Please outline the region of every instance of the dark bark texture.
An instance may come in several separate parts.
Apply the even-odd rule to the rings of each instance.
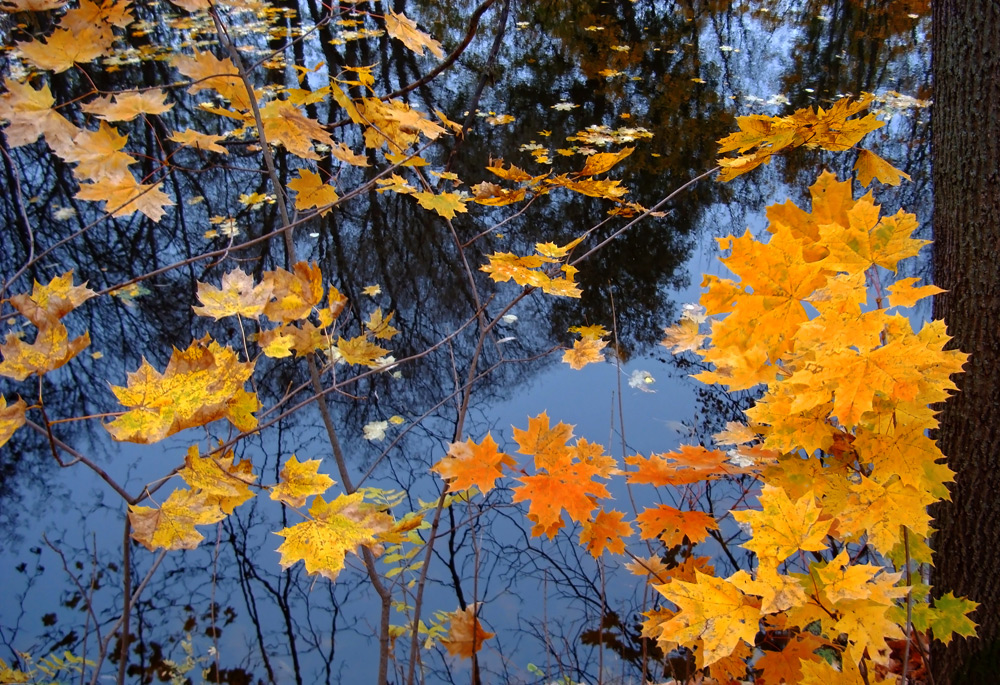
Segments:
[[[934,205],[934,259],[935,283],[949,292],[935,298],[934,317],[944,319],[957,347],[971,355],[964,374],[956,379],[961,391],[943,409],[937,439],[957,477],[952,487],[952,501],[936,507],[935,565],[932,578],[937,596],[950,591],[981,603],[973,617],[979,625],[979,636],[974,639],[955,638],[947,647],[937,644],[932,648],[935,685],[986,684],[1000,683],[1000,443],[997,436],[1000,423],[1000,0],[932,0],[934,105],[932,109]]]

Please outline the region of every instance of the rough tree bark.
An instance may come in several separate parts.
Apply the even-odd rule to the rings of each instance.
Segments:
[[[936,644],[933,651],[935,685],[1000,683],[1000,442],[997,435],[1000,422],[1000,4],[995,0],[932,0],[932,56],[934,87],[932,131],[934,198],[934,256],[935,284],[950,291],[935,298],[934,317],[944,319],[959,348],[972,355],[965,374],[956,379],[961,391],[945,406],[937,439],[957,477],[952,487],[952,502],[938,506],[933,581],[937,595],[950,591],[982,603],[973,617],[979,625],[978,639],[955,638],[947,648]]]

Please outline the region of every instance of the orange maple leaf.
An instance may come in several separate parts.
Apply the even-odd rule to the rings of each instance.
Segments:
[[[647,539],[659,537],[667,547],[683,544],[685,537],[692,544],[697,544],[706,538],[711,530],[718,530],[718,524],[711,515],[697,511],[683,511],[663,504],[653,507],[648,507],[635,518],[640,528],[642,538]]]
[[[498,445],[489,433],[478,445],[470,439],[463,442],[456,442],[449,445],[448,455],[430,468],[448,482],[448,492],[456,492],[476,486],[484,495],[494,488],[496,479],[503,476],[502,466],[512,468],[517,464],[511,456],[498,450]]]
[[[599,558],[605,549],[615,554],[625,554],[625,538],[633,534],[633,529],[627,521],[623,521],[624,513],[615,511],[608,512],[601,508],[594,517],[584,522],[580,534],[580,545],[585,546],[593,557]]]
[[[484,630],[478,618],[478,612],[479,602],[467,606],[464,610],[460,609],[444,615],[449,619],[448,637],[441,639],[441,643],[452,656],[458,656],[464,658],[470,658],[482,648],[482,643],[486,640],[491,638],[495,635]]]
[[[570,459],[570,449],[567,444],[573,436],[573,426],[560,422],[550,429],[550,420],[545,411],[537,416],[528,419],[528,427],[526,431],[513,426],[513,435],[519,446],[518,453],[528,455],[534,455],[535,468],[553,470]]]
[[[651,484],[656,486],[679,485],[720,478],[725,475],[735,475],[745,471],[741,468],[729,463],[727,454],[717,450],[709,450],[701,446],[683,445],[678,451],[661,454],[654,454],[647,458],[638,455],[625,458],[626,463],[637,467],[637,471],[629,472],[628,477],[633,484]]]

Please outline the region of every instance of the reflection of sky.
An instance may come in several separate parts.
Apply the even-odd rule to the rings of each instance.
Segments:
[[[275,551],[281,540],[272,531],[301,520],[262,496],[246,506],[223,528],[214,600],[237,611],[236,623],[224,627],[219,645],[223,668],[244,665],[258,676],[263,675],[252,611],[267,643],[276,682],[291,682],[294,674],[283,613],[276,597],[287,603],[305,673],[323,673],[323,654],[333,649],[331,682],[374,680],[377,605],[354,555],[331,593],[327,581],[305,578],[301,563],[282,574]],[[527,538],[523,508],[510,508],[508,490],[474,500],[473,505],[497,508],[482,513],[483,530],[459,529],[456,564],[466,598],[483,600],[482,620],[499,638],[486,644],[481,661],[488,674],[519,682],[528,680],[527,663],[544,666],[554,661],[530,630],[548,629],[566,666],[576,661],[596,673],[596,650],[579,646],[579,631],[597,627],[595,605],[568,599],[566,582],[555,565],[573,564],[574,579],[592,596],[600,585],[598,567],[577,544],[571,525],[553,542]],[[511,453],[516,449],[509,426],[525,427],[529,418],[546,410],[551,420],[575,425],[575,435],[604,445],[609,453],[621,458],[622,416],[628,455],[667,451],[683,443],[685,428],[700,419],[694,384],[669,361],[665,349],[643,350],[620,369],[610,362],[574,371],[554,358],[486,382],[482,392],[491,399],[474,405],[465,434],[478,441],[488,430]],[[14,647],[41,655],[52,645],[32,638],[42,632],[40,617],[51,612],[81,631],[86,617],[59,604],[73,590],[57,554],[39,542],[43,533],[67,554],[70,570],[86,583],[91,567],[89,550],[96,546],[101,566],[119,561],[124,506],[95,477],[78,468],[50,471],[53,495],[38,494],[18,519],[20,543],[5,545],[0,558],[0,579],[9,598],[0,608],[0,642],[9,641],[15,625],[19,630]],[[782,95],[780,83],[799,29],[760,30],[758,20],[738,17],[738,24],[705,22],[696,36],[701,69],[675,81],[717,92],[725,110],[737,113],[785,111],[746,98]],[[145,595],[146,640],[181,637],[189,603],[200,617],[211,599],[215,527],[206,526],[206,542],[198,551],[169,554]],[[369,486],[407,489],[411,502],[435,499],[440,485],[425,470],[443,455],[454,418],[445,408],[391,452]],[[188,444],[205,436],[193,429],[153,447],[121,445],[99,435],[90,451],[110,474],[132,493],[182,462]],[[738,184],[741,203],[707,202],[691,229],[704,236],[762,232],[760,213],[746,209],[790,195],[776,170],[769,168]],[[418,392],[379,382],[380,406],[335,399],[334,411],[347,418],[341,436],[355,475],[380,454],[383,444],[363,441],[362,423],[400,412],[410,418],[423,412]],[[551,105],[588,83],[578,65],[552,79],[550,101],[535,102],[539,120],[558,123],[564,136],[591,124],[615,122],[616,102],[636,103],[633,124],[655,128],[640,109],[658,84],[625,80],[605,119],[592,116],[589,106],[566,113],[550,110]],[[317,413],[307,409],[281,430],[252,440],[246,450],[265,482],[274,482],[279,465],[294,451],[300,459],[326,456]],[[517,66],[503,75],[526,88],[537,86],[538,73],[521,60],[520,48],[553,53],[563,42],[542,31],[513,28],[513,18],[504,52]],[[545,307],[529,300],[512,311],[521,318],[502,330],[527,348],[569,342],[569,334],[552,341]],[[621,559],[605,558],[609,606],[625,619],[641,600],[640,581],[620,570]],[[687,260],[691,286],[661,295],[678,303],[697,301],[701,272],[724,274],[707,239]],[[443,558],[437,557],[432,568],[422,616],[455,609],[457,602]],[[419,323],[429,298],[421,293],[435,284],[419,283],[412,294],[393,293],[400,317]],[[93,599],[105,631],[117,605],[118,574],[111,570]],[[241,583],[228,535],[245,527],[255,578]],[[336,226],[347,253],[374,254],[365,243],[367,225],[360,221]],[[480,108],[524,116],[522,111],[507,111],[508,91],[491,87]],[[464,68],[443,78],[444,90],[470,90]],[[628,493],[615,481],[611,507],[633,515]],[[628,386],[634,371],[648,371],[655,380],[649,393]],[[488,32],[466,54],[470,61],[484,59],[493,38]],[[199,619],[195,640],[195,655],[206,655],[211,644]],[[40,544],[43,573],[29,584],[34,556],[25,550]],[[528,544],[552,556],[535,568],[526,563]],[[186,255],[180,244],[165,243],[160,257],[166,262]],[[473,598],[474,538],[481,547],[478,591]],[[633,488],[639,508],[655,500],[652,487]],[[435,384],[449,372],[431,373],[432,364],[447,368],[439,357],[420,367]],[[512,126],[505,140],[537,138],[538,132]],[[134,546],[140,578],[153,556]],[[675,45],[658,45],[660,50],[694,51],[687,35]],[[480,119],[475,124],[482,139],[500,136]],[[468,665],[446,657],[458,681]],[[717,556],[717,546],[709,541],[698,552]],[[458,504],[454,509],[459,525],[469,510]],[[901,119],[892,136],[903,136],[908,121]],[[507,298],[517,289],[507,283],[497,290]],[[425,661],[440,670],[441,658],[426,654]],[[325,457],[323,470],[335,476],[332,458]],[[608,652],[604,667],[622,671]],[[12,570],[22,560],[30,564],[27,574]],[[310,67],[321,58],[319,51],[306,54]],[[401,646],[396,668],[409,658]],[[179,649],[166,645],[173,658],[182,658]],[[313,254],[322,255],[326,247],[317,241]],[[646,554],[633,536],[631,549]],[[677,505],[676,493],[669,493],[664,500]],[[156,496],[160,502],[173,486],[169,485]],[[318,86],[322,71],[308,78]],[[444,678],[438,669],[427,681]],[[670,192],[669,179],[657,191]],[[441,529],[452,527],[446,514]],[[717,500],[726,503],[724,487]]]

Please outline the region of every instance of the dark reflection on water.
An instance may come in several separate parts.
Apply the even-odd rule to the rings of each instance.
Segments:
[[[863,91],[927,98],[926,2],[747,2],[531,2],[493,5],[454,68],[404,96],[410,104],[472,125],[466,135],[428,148],[429,169],[454,172],[466,185],[495,180],[483,167],[500,156],[534,173],[575,171],[585,164],[580,148],[637,151],[610,174],[629,188],[628,199],[648,207],[714,164],[716,141],[733,129],[736,114],[785,112]],[[398,516],[437,498],[441,485],[428,471],[454,437],[460,387],[472,364],[491,373],[474,385],[463,435],[479,440],[488,430],[513,454],[510,428],[543,409],[622,458],[621,429],[612,409],[622,380],[629,452],[672,449],[679,438],[663,422],[689,422],[692,440],[706,439],[750,400],[693,388],[684,363],[665,358],[655,345],[709,264],[707,238],[758,225],[763,205],[790,197],[799,202],[823,165],[848,178],[853,159],[803,151],[727,186],[704,180],[581,264],[579,301],[533,295],[518,303],[478,355],[474,324],[433,352],[327,396],[355,482],[374,465],[366,486],[406,492]],[[377,670],[378,599],[355,556],[335,583],[307,577],[301,564],[280,570],[273,532],[301,518],[266,498],[255,498],[206,534],[198,551],[168,553],[139,599],[130,621],[129,683],[170,679],[169,659],[191,678],[230,682],[370,682]],[[536,538],[506,488],[445,509],[421,617],[482,601],[482,620],[496,636],[478,657],[475,677],[485,682],[638,681],[645,661],[650,678],[682,676],[688,666],[640,639],[641,613],[655,601],[615,558],[596,564],[577,543],[573,528],[552,542]],[[461,251],[445,223],[407,197],[371,190],[297,229],[294,247],[351,301],[338,325],[353,335],[376,306],[395,311],[392,353],[399,360],[431,348],[475,316],[478,296],[492,319],[520,292],[513,284],[495,285],[477,270],[474,292],[462,260],[477,269],[494,250],[528,254],[538,242],[566,243],[606,218],[609,201],[563,192],[543,196],[526,209],[477,207],[453,220]],[[258,151],[237,141],[223,160],[173,148],[164,190],[179,201],[158,224],[138,214],[89,226],[101,213],[76,198],[72,170],[40,144],[5,150],[1,271],[8,280],[34,252],[59,244],[9,286],[8,296],[70,269],[98,291],[231,243],[227,236],[204,238],[212,217],[232,218],[242,243],[281,225],[275,204],[242,205],[239,195],[271,192]],[[91,657],[121,612],[123,502],[80,464],[64,470],[55,465],[46,436],[23,429],[0,452],[1,574],[8,597],[0,611],[0,644],[8,663],[27,650],[37,657],[65,649]],[[256,275],[286,264],[285,248],[274,238],[217,260],[196,260],[143,281],[133,297],[98,297],[68,318],[71,336],[89,329],[93,347],[43,380],[48,419],[93,415],[117,409],[108,385],[121,385],[143,358],[162,370],[173,346],[182,349],[206,333],[235,345],[241,334],[233,318],[215,322],[192,313],[198,281],[214,283],[235,266]],[[435,65],[384,36],[352,41],[349,26],[325,23],[286,52],[286,69],[256,69],[257,86],[298,86],[292,64],[312,71],[302,83],[314,88],[345,65],[374,65],[375,91],[388,93],[418,79]],[[149,447],[113,443],[95,419],[57,425],[56,436],[95,460],[133,495],[180,464],[189,444],[230,437],[220,422]],[[324,458],[324,470],[335,475],[330,446],[315,404],[238,443],[237,457],[251,459],[261,482],[273,483],[287,457]],[[928,219],[927,118],[919,108],[894,108],[887,97],[891,125],[875,149],[915,179],[883,197],[888,211],[903,206]],[[143,175],[155,172],[168,134],[188,128],[220,133],[229,125],[175,89],[169,114],[118,126]],[[521,362],[572,340],[566,329],[583,324],[614,325],[623,375],[611,364],[570,374],[554,355]],[[474,2],[393,2],[451,49],[464,39]],[[160,25],[161,5],[135,8],[150,31],[131,40],[134,50],[154,52],[213,35],[195,22]],[[97,88],[110,91],[132,83],[171,84],[178,76],[165,60],[86,69]],[[309,378],[304,362],[260,358],[254,382],[266,408]],[[471,669],[435,643],[419,657],[425,682],[468,681]],[[697,548],[721,569],[749,565],[734,525],[723,522],[726,545],[712,539]],[[369,150],[370,168],[343,168],[321,159],[342,195],[374,178],[386,163]],[[293,11],[276,17],[276,27],[314,28],[327,11],[312,1],[276,5]],[[693,504],[722,512],[742,488],[716,484],[695,494]],[[49,79],[57,102],[69,102],[83,89],[77,70]],[[361,426],[398,415],[408,420],[381,443],[364,440]],[[281,30],[268,42],[243,14],[236,40],[263,49],[283,46]],[[659,378],[658,395],[642,394],[624,385],[629,373],[642,368]],[[409,658],[408,636],[395,643],[390,681],[403,682]],[[132,543],[132,588],[144,578],[155,556]],[[394,600],[413,607],[412,571],[395,576]],[[4,396],[37,396],[37,385],[3,380]],[[610,235],[628,220],[616,217],[594,231],[585,248]],[[319,102],[306,110],[321,121],[338,121],[343,112]],[[360,132],[343,125],[333,137],[361,151]],[[281,178],[290,179],[299,162],[280,151],[276,157]],[[660,547],[655,553],[679,562],[693,549]],[[113,643],[103,674],[113,679],[118,651]],[[514,116],[514,123],[494,125],[481,115]],[[497,59],[489,57],[498,31],[503,34]],[[381,16],[381,2],[356,7]],[[622,509],[629,493],[614,491]]]

